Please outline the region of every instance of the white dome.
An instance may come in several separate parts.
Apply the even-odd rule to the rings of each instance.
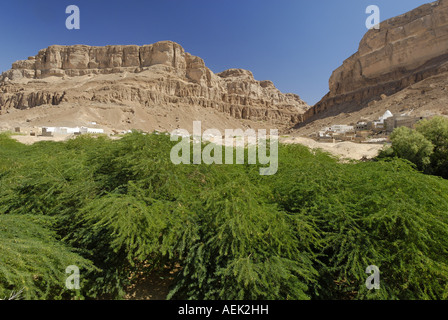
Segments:
[[[384,120],[385,119],[392,117],[393,115],[388,109],[383,115],[381,118]]]
[[[385,121],[384,120],[388,118],[393,117],[393,114],[388,110],[383,114],[384,115],[380,117],[379,120],[381,123]]]

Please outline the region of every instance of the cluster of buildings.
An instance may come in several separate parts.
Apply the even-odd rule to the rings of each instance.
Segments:
[[[318,132],[318,138],[323,139],[329,138],[343,140],[361,140],[373,135],[387,137],[396,128],[404,126],[411,128],[413,127],[415,123],[423,119],[422,117],[414,117],[407,115],[394,115],[388,109],[378,120],[370,121],[360,121],[355,124],[347,125],[335,125],[324,128]]]
[[[104,129],[97,128],[79,127],[48,127],[26,128],[16,127],[14,131],[18,133],[28,134],[32,136],[40,136],[51,137],[55,135],[71,135],[92,134],[104,134]]]
[[[73,128],[67,127],[43,127],[42,130],[42,136],[52,136],[55,134],[65,135],[69,135],[74,134],[74,135],[87,134],[101,134],[105,132],[103,131],[105,130],[96,128],[78,127]]]

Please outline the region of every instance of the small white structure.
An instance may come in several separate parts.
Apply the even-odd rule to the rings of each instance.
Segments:
[[[325,130],[321,130],[323,131],[319,131],[318,136],[321,138],[329,138],[331,137],[327,132],[329,131]]]
[[[385,127],[385,120],[394,116],[393,115],[388,109],[382,116],[380,116],[378,120],[374,120],[373,123],[375,128],[377,129],[381,129]]]
[[[185,132],[179,129],[174,130],[171,134],[171,135],[175,136],[179,136],[183,138],[191,137],[191,135],[189,134],[183,133]]]
[[[354,131],[354,126],[344,125],[333,125],[333,126],[322,129],[321,132],[327,132],[340,133],[344,133],[352,131]]]
[[[372,138],[374,139],[370,139],[365,142],[372,143],[376,143],[387,142],[387,139],[385,138]]]
[[[354,126],[344,125],[335,125],[333,126],[332,127],[333,131],[339,133],[345,133],[347,132],[354,131]]]
[[[104,133],[104,129],[95,128],[79,127],[69,128],[71,127],[46,127],[42,128],[48,133],[57,134],[84,134],[88,133],[99,134]]]
[[[356,127],[355,127],[357,131],[367,130],[368,126],[368,123],[364,121],[359,121],[356,125]]]
[[[384,115],[380,117],[378,121],[380,123],[384,123],[385,120],[391,117],[393,117],[393,114],[388,110],[383,114]]]
[[[100,134],[104,133],[104,129],[90,128],[85,128],[87,129],[87,133],[93,133]]]
[[[354,126],[346,125],[331,125],[333,126],[324,128],[318,132],[318,136],[321,138],[330,138],[336,135],[346,134],[348,132],[352,132],[356,131]]]

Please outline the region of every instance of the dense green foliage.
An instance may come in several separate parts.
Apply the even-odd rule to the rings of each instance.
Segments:
[[[427,169],[431,162],[430,156],[433,154],[434,146],[430,141],[426,139],[424,135],[419,132],[406,127],[399,127],[394,130],[390,137],[393,144],[393,147],[388,151],[390,155],[393,155],[408,160],[417,165],[418,169],[423,170]]]
[[[52,225],[48,217],[40,216],[20,215],[0,215],[0,297],[6,297],[15,289],[23,289],[24,299],[60,299],[73,297],[74,292],[65,288],[65,282],[68,275],[64,272],[67,266],[75,265],[87,271],[94,270],[91,262],[83,258],[65,245],[56,239],[56,235],[47,228]]]
[[[29,146],[18,144],[4,134],[0,136],[0,297],[25,287],[24,295],[30,299],[95,298],[121,298],[136,273],[150,274],[166,268],[179,268],[168,298],[180,299],[442,299],[448,296],[448,181],[418,172],[406,160],[390,159],[372,162],[344,164],[325,153],[312,151],[300,145],[281,145],[279,149],[279,170],[274,176],[260,176],[259,165],[174,165],[170,160],[170,151],[174,143],[165,135],[146,135],[135,132],[117,140],[82,136],[67,142],[42,142]],[[80,291],[71,291],[65,288],[65,268],[70,265],[80,266],[82,283]],[[377,265],[381,273],[381,289],[369,291],[365,287],[368,265]]]
[[[411,129],[404,127],[400,127],[395,129],[391,136],[392,147],[385,150],[380,156],[380,158],[391,157],[399,157],[410,161],[416,165],[418,169],[425,173],[440,176],[448,180],[448,118],[438,116],[431,119],[424,119],[417,124],[415,129]]]
[[[444,177],[444,178],[448,179],[448,118],[442,117],[435,117],[429,120],[426,119],[417,124],[416,130],[419,132],[434,145],[434,149],[431,158],[431,167],[429,173],[432,174]]]

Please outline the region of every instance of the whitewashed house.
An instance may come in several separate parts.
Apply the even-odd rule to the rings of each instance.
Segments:
[[[104,133],[104,129],[95,128],[79,127],[43,127],[42,131],[48,134],[68,134],[66,135],[75,134],[85,134],[89,133],[96,134],[100,134]]]

